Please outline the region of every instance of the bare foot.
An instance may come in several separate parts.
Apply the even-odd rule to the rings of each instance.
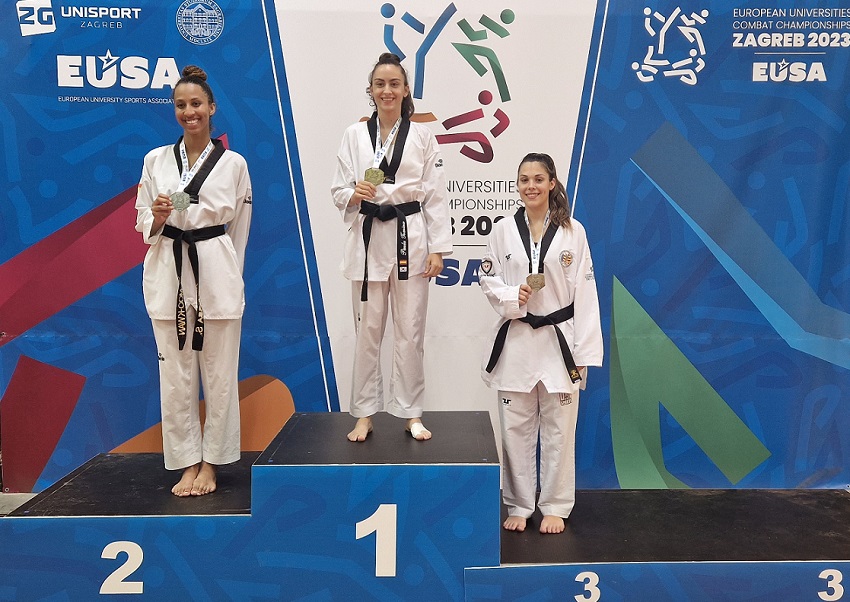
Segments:
[[[424,427],[420,418],[413,418],[408,420],[406,430],[411,433],[414,439],[421,441],[425,441],[431,439],[432,433]]]
[[[540,526],[540,532],[546,534],[554,534],[563,532],[565,529],[564,519],[562,517],[550,515],[545,515]]]
[[[525,530],[527,519],[523,517],[517,516],[508,516],[508,517],[503,524],[503,528],[510,531],[516,531],[521,532]]]
[[[216,490],[216,474],[214,466],[206,462],[202,462],[197,476],[192,484],[191,495],[196,496],[200,496],[212,493]]]
[[[192,491],[192,485],[200,470],[200,464],[196,464],[185,468],[179,481],[173,487],[171,491],[175,495],[179,497],[187,497],[191,495]]]
[[[372,430],[372,421],[371,417],[358,418],[358,419],[354,428],[347,436],[348,440],[354,442],[361,442],[365,441],[367,437]]]

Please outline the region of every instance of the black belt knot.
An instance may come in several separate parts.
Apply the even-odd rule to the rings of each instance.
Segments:
[[[359,213],[364,215],[362,233],[365,249],[364,274],[361,292],[361,301],[367,301],[368,265],[368,251],[373,222],[375,218],[385,222],[397,218],[397,267],[399,280],[404,280],[408,279],[408,234],[406,216],[412,215],[421,211],[421,205],[419,201],[412,201],[396,205],[390,204],[378,204],[365,200],[360,203]]]
[[[546,326],[554,327],[559,344],[562,356],[570,378],[574,384],[581,379],[570,350],[562,331],[556,325],[571,319],[574,315],[574,303],[544,316],[540,316],[529,313],[525,316],[516,320],[529,324],[534,330]],[[515,320],[506,320],[499,328],[486,369],[488,373],[492,372],[496,365],[503,349],[510,325]]]
[[[225,234],[226,230],[224,225],[216,225],[193,230],[182,230],[167,224],[163,228],[162,235],[173,240],[173,253],[178,282],[177,304],[176,311],[176,324],[179,347],[182,351],[185,344],[187,333],[186,307],[182,284],[182,243],[187,243],[190,263],[195,280],[198,309],[193,334],[192,349],[198,351],[202,350],[204,337],[204,319],[200,296],[199,277],[199,263],[196,242],[208,240]]]

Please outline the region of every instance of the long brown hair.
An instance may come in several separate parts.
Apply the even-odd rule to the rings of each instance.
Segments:
[[[566,193],[565,188],[557,176],[555,165],[553,159],[548,154],[542,153],[529,153],[521,160],[518,171],[524,163],[537,162],[544,166],[549,178],[555,182],[555,186],[549,192],[548,204],[550,213],[549,218],[551,222],[559,226],[569,227],[570,223],[570,209],[569,200]]]

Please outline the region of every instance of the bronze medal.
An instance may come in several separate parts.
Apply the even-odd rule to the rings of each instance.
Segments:
[[[364,178],[367,181],[371,183],[375,186],[379,185],[385,181],[385,174],[381,169],[377,168],[370,168],[366,170]]]
[[[537,292],[545,286],[545,278],[544,274],[540,273],[533,273],[528,276],[526,281],[533,291]]]

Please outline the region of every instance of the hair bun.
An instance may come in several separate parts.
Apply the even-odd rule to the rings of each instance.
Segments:
[[[197,66],[193,65],[189,65],[184,67],[182,71],[182,76],[186,78],[190,77],[199,79],[203,81],[207,81],[207,75],[204,70]]]

